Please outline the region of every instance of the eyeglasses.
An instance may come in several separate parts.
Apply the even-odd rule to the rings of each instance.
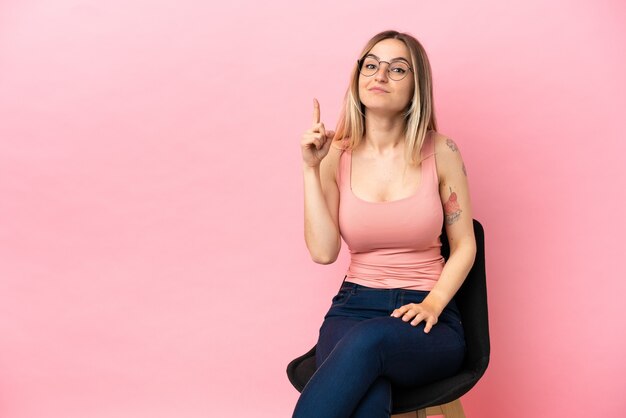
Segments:
[[[409,65],[401,61],[398,61],[391,63],[384,61],[379,61],[373,57],[369,56],[357,61],[360,73],[365,76],[370,77],[376,74],[381,64],[386,63],[388,64],[387,73],[389,78],[395,81],[399,81],[406,77],[409,71],[413,71]]]

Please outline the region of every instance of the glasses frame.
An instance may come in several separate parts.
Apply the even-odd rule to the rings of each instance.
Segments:
[[[388,64],[386,72],[389,78],[394,81],[400,81],[404,79],[409,73],[409,72],[405,73],[403,77],[397,80],[391,77],[392,72],[390,71],[391,63],[386,61],[380,61],[373,57],[368,56],[358,60],[357,61],[358,70],[360,74],[366,77],[371,77],[377,74],[381,67],[382,62]],[[362,64],[366,58],[369,58],[378,61],[378,69],[372,75],[367,75],[362,73]],[[413,69],[409,64],[403,63],[408,67],[409,71],[413,73]]]

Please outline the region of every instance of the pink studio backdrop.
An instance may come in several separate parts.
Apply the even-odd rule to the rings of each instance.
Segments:
[[[0,416],[8,418],[201,417],[290,417],[299,393],[287,382],[286,363],[313,346],[324,315],[349,263],[346,244],[337,263],[325,266],[312,263],[304,242],[300,137],[311,124],[313,96],[320,100],[322,121],[329,127],[335,125],[351,67],[367,38],[388,27],[410,32],[423,42],[432,61],[439,129],[458,143],[468,171],[475,216],[485,226],[492,355],[487,375],[462,399],[468,418],[569,416],[617,417],[626,415],[623,378],[626,373],[624,233],[624,144],[626,7],[621,1],[401,1],[392,7],[380,2],[229,1],[215,4],[199,1],[3,1],[0,6]]]

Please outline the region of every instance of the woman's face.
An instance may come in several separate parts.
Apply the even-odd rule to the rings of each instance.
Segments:
[[[411,64],[409,51],[404,42],[396,39],[385,39],[375,44],[365,57],[365,65],[369,62],[377,63],[370,58],[375,58],[380,61],[385,61],[379,64],[375,74],[371,76],[366,76],[360,73],[358,83],[360,99],[367,109],[386,111],[394,113],[405,111],[413,95],[414,89],[414,80],[413,73],[408,70],[405,77],[398,81],[391,79],[388,72],[390,64],[395,76],[402,72],[402,68],[393,65],[401,61],[410,66]],[[373,89],[378,88],[385,91]]]

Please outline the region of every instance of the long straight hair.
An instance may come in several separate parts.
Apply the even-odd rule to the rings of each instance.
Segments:
[[[409,34],[391,30],[387,30],[377,34],[369,40],[361,52],[359,61],[363,59],[378,42],[385,39],[397,39],[403,42],[408,48],[412,65],[415,90],[412,98],[403,114],[405,123],[404,129],[405,139],[405,165],[421,165],[420,153],[428,131],[436,131],[437,127],[434,108],[432,78],[431,67],[425,50],[418,40]],[[365,132],[365,108],[360,99],[358,85],[360,72],[358,63],[355,62],[354,68],[351,73],[350,84],[345,94],[343,106],[336,128],[335,141],[343,141],[343,149],[351,150],[357,147],[362,140]]]

